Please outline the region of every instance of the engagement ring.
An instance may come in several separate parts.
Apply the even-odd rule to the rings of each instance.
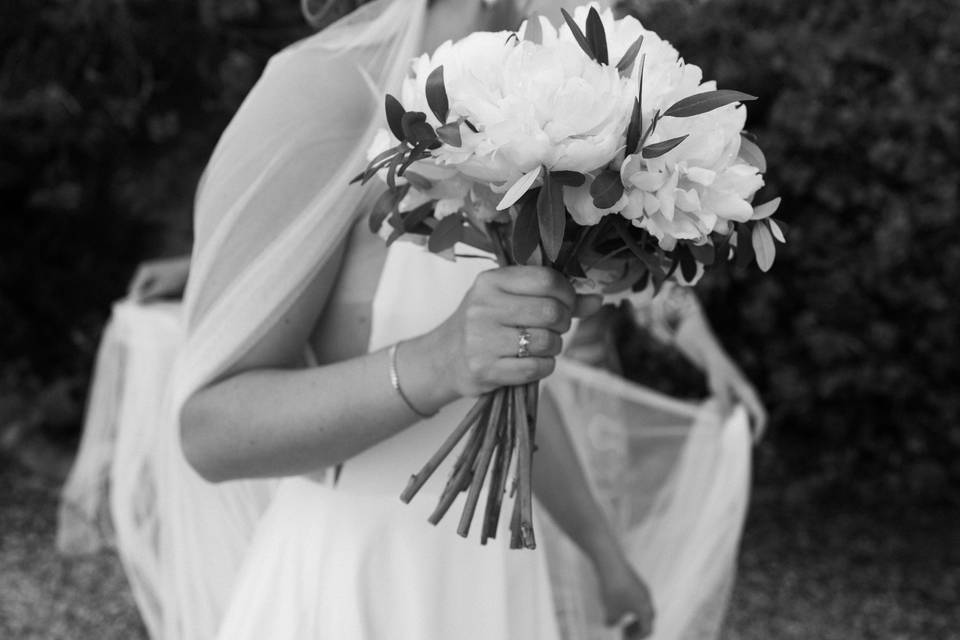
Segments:
[[[531,336],[529,332],[526,328],[522,327],[521,326],[518,341],[517,358],[524,358],[530,356],[529,346],[531,342]]]

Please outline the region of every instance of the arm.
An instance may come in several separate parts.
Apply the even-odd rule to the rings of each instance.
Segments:
[[[606,622],[610,625],[616,624],[631,614],[635,615],[639,628],[636,637],[644,637],[651,627],[654,614],[651,598],[648,589],[630,566],[610,522],[593,495],[569,434],[549,392],[543,390],[541,394],[538,421],[536,463],[533,468],[534,490],[538,499],[554,520],[590,560],[596,572],[606,613]]]
[[[325,266],[294,306],[224,378],[194,394],[185,404],[181,417],[183,450],[188,460],[205,478],[216,481],[236,478],[301,474],[341,462],[412,424],[418,418],[393,390],[387,377],[388,363],[385,351],[361,355],[344,361],[307,369],[293,369],[333,286],[340,265],[332,263]],[[599,298],[577,296],[564,278],[544,267],[508,267],[481,273],[455,313],[435,330],[399,345],[398,370],[406,395],[421,412],[430,413],[459,397],[476,396],[500,386],[525,383],[549,375],[561,345],[560,334],[568,328],[573,314],[594,312],[600,303]],[[531,328],[533,357],[516,359],[517,324]]]

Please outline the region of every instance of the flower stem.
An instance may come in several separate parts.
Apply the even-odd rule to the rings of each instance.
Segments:
[[[484,394],[474,405],[466,415],[458,426],[448,437],[441,446],[418,473],[411,476],[409,483],[401,495],[401,501],[408,503],[418,492],[456,445],[462,439],[492,401],[491,394]]]
[[[469,490],[458,528],[458,533],[463,537],[467,537],[475,512],[481,490],[485,480],[497,441],[497,435],[500,425],[504,419],[504,401],[509,391],[502,389],[495,390],[493,402],[486,421],[484,421],[484,433],[483,442],[479,452]]]

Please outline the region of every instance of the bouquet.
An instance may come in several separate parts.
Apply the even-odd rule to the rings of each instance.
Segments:
[[[375,138],[366,170],[354,179],[364,183],[379,175],[387,185],[370,213],[371,229],[384,235],[388,244],[402,237],[420,238],[430,250],[454,260],[458,242],[492,254],[500,265],[546,265],[559,271],[581,288],[591,285],[607,294],[660,286],[670,277],[690,284],[720,260],[755,261],[765,272],[774,263],[775,240],[785,242],[782,226],[772,218],[780,199],[753,206],[752,197],[764,185],[765,159],[744,128],[748,94],[715,88],[695,65],[685,63],[671,45],[630,17],[616,19],[594,3],[563,14],[559,28],[543,17],[525,23],[515,32],[477,32],[416,59],[398,97],[385,96],[386,126]],[[531,469],[539,390],[535,384],[496,390],[481,397],[426,465],[414,475],[400,497],[408,503],[459,442],[466,440],[430,521],[437,524],[461,492],[468,494],[457,532],[467,537],[485,481],[488,485],[480,542],[496,535],[503,498],[509,487],[515,495],[511,520],[511,548],[533,548]]]

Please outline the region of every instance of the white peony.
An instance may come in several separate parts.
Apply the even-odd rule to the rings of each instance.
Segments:
[[[427,76],[442,63],[450,108],[449,122],[464,116],[479,129],[476,133],[461,125],[462,147],[445,145],[433,153],[437,163],[455,168],[472,179],[506,187],[541,164],[552,170],[592,171],[603,166],[618,152],[629,116],[634,93],[628,79],[621,78],[614,67],[600,65],[586,57],[575,43],[557,40],[542,44],[522,41],[506,33],[476,33],[456,43],[444,43],[433,56],[422,57],[416,62],[413,76],[404,83],[402,99],[405,108],[428,111],[424,89]],[[431,113],[427,121],[439,125]]]

